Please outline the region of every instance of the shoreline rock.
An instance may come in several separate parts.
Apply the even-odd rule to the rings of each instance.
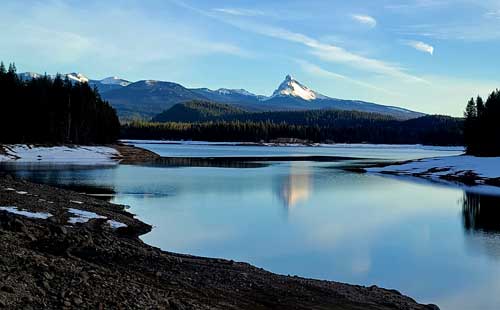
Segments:
[[[0,210],[0,307],[28,309],[61,309],[82,308],[105,309],[117,308],[126,309],[354,309],[439,309],[433,305],[422,305],[394,290],[388,290],[375,286],[367,287],[274,274],[248,264],[221,259],[198,257],[167,252],[143,243],[138,237],[152,228],[136,219],[121,206],[69,191],[13,179],[9,177],[0,177],[0,206],[12,206],[28,212],[44,212],[54,215],[46,219],[28,217]],[[68,223],[68,212],[70,208],[97,214],[102,218],[92,218],[82,223]],[[120,221],[128,227],[112,228],[106,220]]]

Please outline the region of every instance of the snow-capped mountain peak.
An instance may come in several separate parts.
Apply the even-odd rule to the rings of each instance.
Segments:
[[[296,80],[290,75],[286,75],[285,79],[273,93],[271,98],[276,97],[283,97],[290,96],[299,98],[304,100],[309,101],[317,99],[325,99],[326,97],[314,91],[303,85]]]
[[[101,80],[99,82],[106,85],[114,85],[127,86],[132,83],[131,82],[123,79],[121,79],[115,76],[111,77],[108,77]]]
[[[87,77],[80,73],[78,73],[72,72],[74,73],[70,73],[66,74],[66,78],[67,76],[71,81],[83,83],[88,83],[89,81],[89,79]]]

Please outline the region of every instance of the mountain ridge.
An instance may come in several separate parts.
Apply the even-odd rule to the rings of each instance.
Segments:
[[[142,80],[133,82],[113,76],[99,80],[90,79],[80,73],[63,74],[74,82],[85,82],[99,90],[102,97],[117,109],[119,116],[123,119],[134,117],[150,118],[166,110],[176,104],[194,100],[202,100],[234,105],[235,107],[253,111],[313,110],[318,109],[333,109],[380,113],[403,119],[412,119],[426,114],[403,108],[356,100],[332,98],[319,93],[302,84],[290,75],[286,76],[284,80],[270,96],[257,95],[242,88],[238,89],[220,88],[214,90],[207,88],[187,88],[180,84],[173,82],[153,80]],[[41,75],[31,72],[20,73],[20,78],[26,79]]]

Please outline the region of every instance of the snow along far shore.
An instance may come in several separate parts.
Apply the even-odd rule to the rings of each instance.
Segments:
[[[466,155],[459,156],[439,157],[404,162],[383,167],[373,167],[363,169],[369,173],[391,175],[395,177],[404,177],[415,180],[420,179],[425,179],[445,185],[449,185],[458,186],[466,191],[489,195],[500,195],[500,157],[478,157]]]
[[[500,157],[478,157],[466,155],[462,155],[458,156],[454,156],[430,158],[382,167],[367,168],[366,171],[371,172],[387,173],[389,172],[397,174],[429,174],[437,177],[440,176],[454,175],[459,176],[468,173],[473,173],[481,178],[500,178]]]
[[[111,147],[95,146],[54,146],[50,147],[16,144],[14,145],[0,145],[0,149],[2,147],[6,154],[0,153],[0,162],[14,162],[30,163],[34,162],[47,163],[63,163],[89,165],[102,164],[118,164],[117,158],[121,156],[118,151]]]

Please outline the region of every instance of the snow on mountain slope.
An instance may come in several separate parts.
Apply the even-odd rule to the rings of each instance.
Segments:
[[[28,81],[35,78],[39,78],[43,76],[42,75],[38,73],[32,72],[23,72],[25,73],[20,73],[18,74],[19,78],[23,81]]]
[[[67,77],[72,81],[74,82],[87,83],[89,82],[89,79],[85,76],[82,74],[73,72],[71,73],[61,75],[63,79]],[[34,72],[26,72],[22,73],[17,74],[21,80],[26,81],[36,78],[44,77],[42,76],[44,75]],[[55,75],[47,75],[52,79],[53,79],[57,76]]]
[[[131,84],[131,82],[123,79],[117,78],[119,77],[113,76],[115,77],[108,77],[101,80],[99,82],[106,85],[112,85],[127,86]]]
[[[224,95],[230,95],[234,94],[248,96],[256,97],[258,96],[244,89],[234,89],[220,88],[215,91],[217,92]]]
[[[319,99],[326,99],[327,97],[320,94],[314,91],[303,85],[294,79],[288,74],[285,79],[274,92],[270,98],[279,97],[284,97],[288,96],[297,97],[302,99],[308,101]]]
[[[74,73],[69,73],[64,76],[68,77],[71,81],[83,83],[88,83],[89,81],[89,79],[87,77],[80,73],[78,73],[72,72]]]

